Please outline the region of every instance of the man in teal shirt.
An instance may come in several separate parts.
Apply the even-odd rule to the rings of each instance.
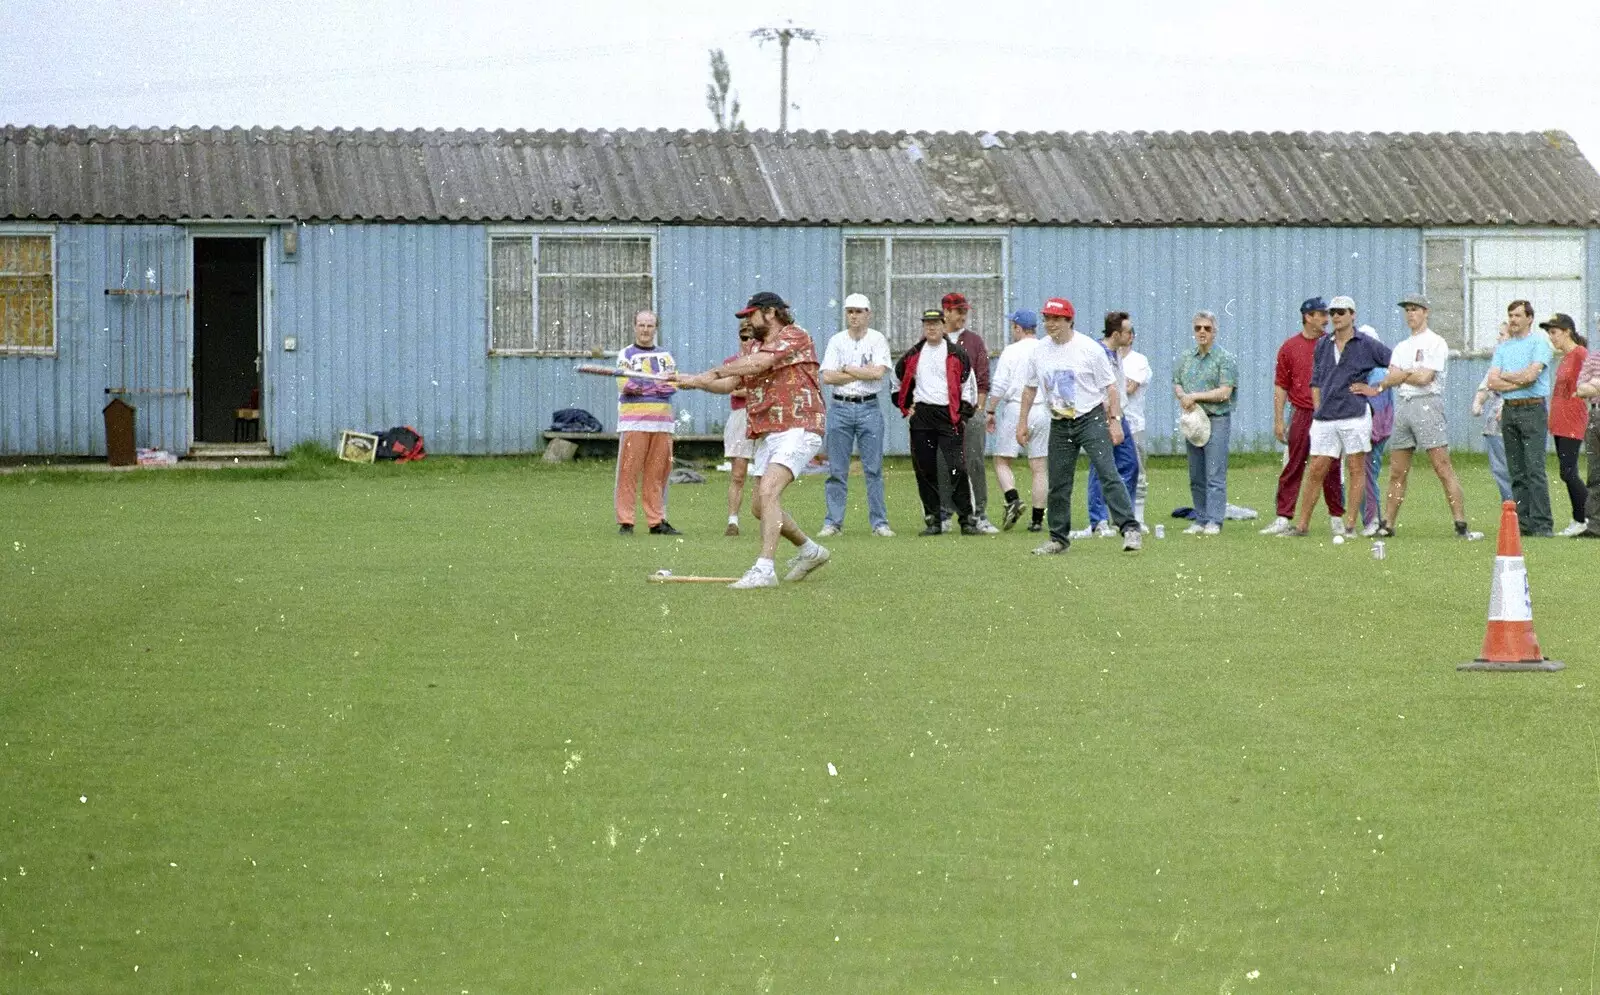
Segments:
[[[1550,537],[1554,532],[1546,469],[1548,402],[1552,389],[1552,347],[1543,332],[1533,332],[1533,311],[1530,302],[1520,299],[1508,305],[1508,338],[1495,349],[1486,381],[1489,389],[1500,394],[1504,402],[1501,427],[1522,536]]]
[[[1174,378],[1174,394],[1184,412],[1199,404],[1209,415],[1211,428],[1209,440],[1203,448],[1186,442],[1192,501],[1196,518],[1185,534],[1216,535],[1220,533],[1226,507],[1226,480],[1233,395],[1237,380],[1237,364],[1231,354],[1216,345],[1217,319],[1211,311],[1200,311],[1194,316],[1193,329],[1196,348],[1180,356]]]

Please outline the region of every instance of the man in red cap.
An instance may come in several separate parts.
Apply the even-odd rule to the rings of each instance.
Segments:
[[[970,305],[963,294],[951,291],[940,300],[946,335],[968,356],[977,384],[976,412],[984,412],[991,385],[991,372],[987,347],[981,335],[966,327],[970,312]],[[967,427],[963,441],[965,470],[976,526],[980,533],[995,534],[1001,531],[987,520],[987,481],[984,455],[986,438],[983,420],[979,419]],[[942,495],[943,514],[948,517],[955,507],[950,495]]]
[[[679,386],[726,394],[741,388],[747,391],[748,434],[758,442],[750,474],[759,480],[752,507],[761,524],[762,546],[758,560],[732,588],[747,589],[778,586],[774,563],[779,535],[798,548],[798,554],[787,562],[786,581],[798,581],[828,561],[831,552],[808,537],[782,507],[782,494],[822,447],[825,416],[818,361],[810,335],[795,324],[787,303],[774,292],[757,292],[735,316],[747,320],[761,345],[755,350],[700,375],[676,378]]]
[[[1078,452],[1085,452],[1103,483],[1104,496],[1111,518],[1124,539],[1123,551],[1137,551],[1143,545],[1128,491],[1116,468],[1112,447],[1122,441],[1121,405],[1116,376],[1106,351],[1099,344],[1074,332],[1074,308],[1066,298],[1049,298],[1041,310],[1048,335],[1031,353],[1017,430],[1017,441],[1025,445],[1030,434],[1028,416],[1037,397],[1048,405],[1051,419],[1048,458],[1048,486],[1047,517],[1050,539],[1032,552],[1040,556],[1066,552],[1070,544],[1070,509]]]

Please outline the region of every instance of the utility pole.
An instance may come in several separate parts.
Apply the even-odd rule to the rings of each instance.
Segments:
[[[783,27],[773,28],[760,28],[751,32],[750,36],[762,43],[773,40],[779,41],[780,49],[780,108],[779,133],[787,133],[787,115],[790,104],[788,97],[788,79],[789,47],[792,40],[812,41],[820,44],[821,38],[819,33],[811,29],[796,27],[789,21]]]

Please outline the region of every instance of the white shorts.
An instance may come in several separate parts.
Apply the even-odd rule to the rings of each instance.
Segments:
[[[1016,432],[1021,410],[1020,401],[1008,401],[997,409],[995,439],[993,455],[1015,459],[1020,453],[1021,447],[1017,445]],[[1047,405],[1035,403],[1030,410],[1029,425],[1031,432],[1027,446],[1028,459],[1047,457],[1049,434],[1049,414]]]
[[[748,437],[748,414],[744,408],[732,409],[723,432],[724,459],[742,458],[748,460],[754,458],[757,442]]]
[[[820,450],[823,443],[823,436],[798,428],[794,428],[780,432],[770,433],[757,442],[754,458],[749,474],[754,477],[763,477],[768,466],[773,463],[786,467],[795,478],[799,478],[803,470]]]
[[[1360,417],[1328,421],[1313,420],[1310,431],[1310,455],[1336,458],[1369,452],[1371,448],[1371,438],[1372,422],[1370,408]]]

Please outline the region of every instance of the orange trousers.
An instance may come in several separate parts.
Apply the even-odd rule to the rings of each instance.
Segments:
[[[636,500],[641,497],[639,480],[643,477],[642,498],[647,524],[654,527],[665,519],[666,490],[673,459],[673,434],[666,432],[633,431],[621,433],[615,489],[615,513],[619,524],[635,524]]]

